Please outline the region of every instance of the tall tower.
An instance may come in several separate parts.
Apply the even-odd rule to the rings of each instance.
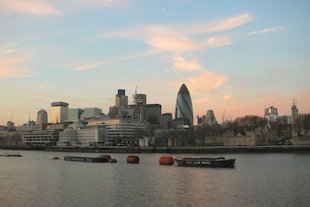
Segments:
[[[146,94],[138,94],[136,88],[135,93],[134,95],[133,93],[133,105],[131,106],[133,109],[134,117],[140,120],[145,120],[146,108],[147,98]]]
[[[115,102],[115,106],[118,107],[123,107],[127,108],[128,106],[128,96],[125,95],[125,90],[123,89],[118,89],[118,93],[116,95]]]
[[[298,117],[298,115],[297,102],[294,98],[293,100],[293,104],[291,108],[292,118],[292,123],[294,129],[294,125],[296,124],[296,121]]]
[[[193,126],[193,110],[192,103],[191,99],[190,94],[185,84],[182,84],[182,85],[177,95],[176,103],[175,116],[176,120],[178,118],[183,118],[187,120],[189,126]]]
[[[65,102],[54,102],[52,103],[51,104],[51,117],[50,122],[53,123],[63,123],[64,121],[68,119],[68,106],[69,104]]]
[[[48,123],[48,116],[46,111],[42,109],[41,110],[37,112],[37,124],[41,126],[43,130],[44,129],[45,129]]]

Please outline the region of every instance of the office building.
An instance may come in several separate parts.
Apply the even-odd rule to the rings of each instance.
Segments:
[[[175,119],[180,118],[185,119],[187,123],[186,124],[191,127],[192,125],[193,127],[193,110],[192,103],[191,99],[190,94],[185,84],[183,84],[180,89],[177,95],[176,104],[175,115]]]
[[[81,120],[81,116],[84,111],[83,109],[77,108],[71,108],[73,109],[69,109],[68,112],[68,121],[73,122],[79,122],[77,121]]]
[[[102,109],[96,108],[85,108],[81,115],[81,120],[83,120],[91,118],[98,116],[100,116],[102,113]]]
[[[128,96],[126,96],[125,91],[124,89],[118,89],[118,93],[116,94],[115,101],[115,106],[118,107],[126,107],[124,108],[128,107]]]
[[[52,103],[51,104],[51,114],[50,123],[62,123],[68,119],[68,105],[70,104],[63,102],[54,102]]]
[[[106,125],[107,133],[107,141],[111,144],[123,144],[132,143],[137,144],[139,143],[139,139],[143,139],[148,133],[148,129],[147,129],[144,121],[137,120],[133,119],[126,119],[118,118],[120,119],[100,120],[96,120],[90,121],[89,120],[88,125],[96,125],[101,124]]]
[[[173,121],[172,113],[164,113],[163,115],[162,113],[161,125],[162,129],[171,129],[172,127],[172,122],[173,124],[172,119]]]
[[[160,125],[161,123],[161,112],[162,114],[161,105],[159,104],[146,104],[145,107],[145,115],[144,120],[148,121],[150,124],[155,125]]]
[[[137,105],[141,104],[142,105],[147,103],[147,99],[146,94],[139,94],[136,92],[133,96],[133,104],[137,104]]]
[[[45,129],[48,123],[48,115],[46,111],[42,109],[38,111],[37,114],[37,124],[43,127],[44,128],[45,126]]]
[[[57,131],[48,131],[44,130],[46,131],[35,131],[27,133],[22,134],[23,142],[26,145],[35,145],[48,146],[52,146],[56,145],[56,144],[59,139],[59,132]]]
[[[198,125],[209,125],[209,126],[217,124],[217,121],[214,114],[213,110],[208,110],[206,114],[207,115],[200,116],[202,117],[198,116],[197,117]]]

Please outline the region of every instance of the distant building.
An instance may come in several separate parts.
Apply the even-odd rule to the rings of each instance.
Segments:
[[[183,84],[180,89],[177,95],[176,105],[175,114],[175,118],[182,118],[186,120],[187,120],[187,124],[191,127],[193,126],[193,110],[192,103],[191,99],[190,94],[185,84]]]
[[[56,144],[59,139],[59,132],[57,131],[48,131],[44,130],[46,131],[35,131],[27,133],[22,134],[23,142],[26,145],[35,145],[48,146],[52,146],[56,145]]]
[[[143,139],[146,135],[148,132],[145,122],[143,121],[132,119],[112,119],[108,120],[89,120],[88,125],[95,125],[102,124],[106,125],[107,131],[107,142],[111,144],[121,144],[132,143],[137,144],[139,143],[139,139]]]
[[[81,114],[81,120],[92,118],[98,116],[100,116],[102,114],[102,110],[98,108],[85,108],[83,112]]]
[[[151,124],[158,125],[160,126],[161,122],[161,105],[159,104],[146,104],[145,107],[145,118],[143,118]]]
[[[177,119],[173,119],[173,123],[172,125],[174,129],[180,129],[187,128],[189,127],[188,123],[188,119],[184,118],[175,118]]]
[[[269,106],[271,107],[265,109],[265,118],[271,122],[276,122],[278,117],[278,111],[276,107],[272,106]]]
[[[115,106],[118,107],[127,107],[128,105],[128,96],[126,96],[125,91],[124,89],[118,89],[118,93],[116,94],[115,101]]]
[[[303,142],[299,142],[300,144],[305,143],[310,143],[310,114],[308,113],[300,114],[298,111],[297,105],[295,100],[294,100],[292,108],[291,107],[292,113],[292,120],[293,136],[294,140],[296,137],[304,136]],[[295,139],[294,143],[297,144],[296,140]],[[305,138],[306,137],[308,138]]]
[[[68,106],[69,104],[65,102],[54,102],[52,103],[51,104],[51,114],[50,123],[62,123],[68,119]]]
[[[23,125],[17,127],[17,131],[22,132],[26,132],[35,131],[42,130],[42,125],[35,124],[37,123],[33,121],[31,121],[29,119],[28,123],[24,123]],[[45,123],[45,129],[47,125]]]
[[[10,121],[7,121],[7,131],[16,131],[16,126],[15,128],[14,122]]]
[[[116,118],[132,118],[133,116],[133,110],[128,108],[128,96],[126,96],[125,91],[124,89],[118,89],[118,93],[116,94],[115,101],[115,106],[110,107],[109,111],[108,116],[113,119]]]
[[[133,96],[133,104],[128,106],[130,107],[129,108],[133,110],[133,118],[136,119],[141,120],[145,120],[145,113],[146,109],[145,105],[147,104],[147,98],[146,94],[138,94],[136,90],[135,93]]]
[[[70,108],[68,111],[68,121],[73,122],[79,122],[77,121],[81,120],[81,116],[84,111],[83,109],[77,108]]]
[[[173,120],[172,113],[166,113],[162,114],[161,124],[162,128],[163,129],[171,129],[173,125],[171,124],[173,124]]]
[[[133,96],[133,104],[140,104],[142,105],[147,103],[147,101],[146,94],[139,94],[136,92]]]
[[[206,115],[201,116],[201,117],[199,116],[197,117],[198,125],[211,125],[209,126],[217,124],[217,121],[214,114],[213,110],[208,110],[206,114]]]
[[[38,111],[37,114],[37,125],[41,126],[41,129],[46,129],[48,122],[48,115],[46,111],[42,109]]]
[[[64,131],[59,132],[59,142],[56,144],[60,146],[66,145],[67,146],[73,145],[92,146],[100,145],[104,144],[107,140],[107,132],[106,125],[100,124],[98,125],[92,125],[76,127],[76,126],[66,128]]]

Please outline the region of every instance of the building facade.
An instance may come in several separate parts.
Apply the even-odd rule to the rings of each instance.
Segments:
[[[51,104],[51,114],[50,123],[62,123],[68,119],[68,105],[70,104],[63,102],[54,102],[52,103]]]
[[[175,116],[176,120],[178,118],[182,118],[187,120],[187,124],[191,127],[193,126],[193,110],[192,103],[191,99],[190,94],[185,84],[183,84],[180,89],[177,95],[176,103]]]
[[[197,117],[198,125],[209,125],[209,126],[217,124],[217,121],[214,114],[213,110],[208,110],[206,114],[206,115],[201,116],[201,117],[199,116]]]
[[[49,146],[55,146],[59,139],[59,132],[57,131],[48,131],[44,130],[46,131],[35,131],[27,133],[25,133],[22,135],[23,143],[26,145],[32,145]]]
[[[43,128],[41,129],[46,129],[48,122],[48,115],[46,111],[42,109],[38,111],[37,114],[37,125],[41,126]]]
[[[162,129],[171,129],[173,126],[173,120],[172,113],[164,113],[163,115],[162,113],[161,125]]]
[[[100,116],[102,113],[102,109],[97,108],[93,107],[91,108],[85,108],[81,114],[81,120],[92,118],[98,116]]]
[[[124,89],[118,89],[118,93],[116,94],[115,101],[115,106],[118,107],[128,107],[128,96],[126,96],[125,91]]]
[[[276,122],[278,117],[278,111],[276,107],[272,106],[269,106],[271,107],[265,109],[265,118],[271,122]]]
[[[161,112],[162,114],[161,105],[159,104],[146,104],[145,107],[145,115],[144,120],[148,121],[151,124],[160,126],[161,124]]]
[[[146,123],[143,121],[138,120],[134,119],[124,119],[119,118],[119,119],[102,120],[102,121],[98,120],[90,121],[89,120],[88,125],[95,125],[102,124],[106,125],[107,133],[107,142],[114,145],[117,144],[123,144],[132,143],[137,144],[139,143],[139,139],[143,139],[148,133],[148,129],[146,127]]]
[[[84,111],[83,109],[77,108],[70,108],[68,111],[68,121],[73,122],[77,122],[81,120],[81,116]]]

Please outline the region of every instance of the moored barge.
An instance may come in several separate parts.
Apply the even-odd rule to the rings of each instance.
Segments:
[[[72,161],[89,162],[110,162],[108,161],[112,158],[108,155],[101,155],[103,156],[95,157],[90,157],[74,156],[65,156],[64,159],[66,161]]]
[[[227,159],[223,157],[215,158],[202,157],[196,158],[189,157],[186,157],[182,158],[175,158],[175,160],[178,166],[193,167],[201,167],[220,168],[234,168],[235,166],[235,159]]]

